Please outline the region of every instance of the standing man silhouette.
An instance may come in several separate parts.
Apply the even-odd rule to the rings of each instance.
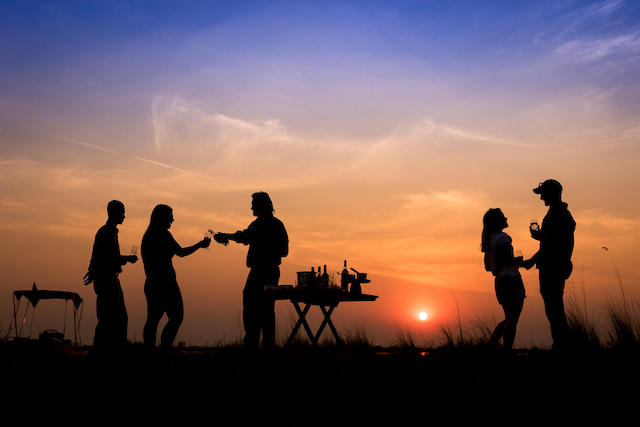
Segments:
[[[262,343],[265,348],[273,347],[275,340],[275,301],[264,294],[265,286],[277,286],[279,282],[281,258],[288,256],[288,237],[284,224],[273,215],[274,211],[272,202],[268,194],[264,192],[253,193],[251,207],[253,214],[257,219],[252,222],[247,229],[230,234],[224,233],[217,233],[214,237],[217,242],[225,245],[232,240],[249,246],[246,264],[250,270],[243,293],[243,320],[245,332],[244,345],[249,348],[255,348],[259,347],[260,331],[263,337]]]
[[[549,208],[539,231],[530,229],[532,238],[540,241],[540,247],[537,253],[529,260],[525,261],[525,266],[532,266],[534,263],[539,271],[540,292],[544,302],[546,315],[549,320],[553,342],[553,349],[566,347],[568,335],[568,326],[564,308],[563,298],[565,282],[571,274],[573,268],[571,258],[574,246],[574,233],[576,224],[568,208],[568,204],[561,201],[562,185],[554,179],[548,179],[533,190]]]
[[[90,264],[84,278],[84,285],[93,284],[97,299],[96,303],[97,319],[92,352],[97,355],[104,356],[120,356],[127,339],[127,329],[128,319],[122,289],[118,276],[126,262],[134,263],[139,259],[134,255],[121,255],[118,240],[118,225],[123,223],[125,216],[125,209],[123,203],[117,200],[111,200],[107,206],[108,219],[105,224],[96,232]]]

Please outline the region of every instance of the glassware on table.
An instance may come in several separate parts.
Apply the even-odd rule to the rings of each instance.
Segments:
[[[135,256],[137,256],[138,248],[138,246],[137,245],[133,245],[131,246],[130,255]]]
[[[536,232],[540,231],[540,229],[539,224],[537,219],[532,219],[529,227],[531,232]]]

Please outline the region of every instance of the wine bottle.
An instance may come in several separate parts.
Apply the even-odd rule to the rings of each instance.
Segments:
[[[325,288],[327,288],[329,285],[329,276],[327,272],[327,265],[324,265],[324,271],[321,277],[321,286]]]
[[[341,273],[341,289],[346,292],[348,291],[349,279],[349,273],[347,267],[347,260],[344,260],[344,267]]]

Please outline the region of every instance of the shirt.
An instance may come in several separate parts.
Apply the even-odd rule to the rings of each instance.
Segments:
[[[498,260],[496,257],[496,252],[499,247],[507,245],[506,251],[513,257],[513,253],[512,240],[510,236],[502,231],[491,235],[489,239],[489,246],[486,253],[486,265],[495,277],[519,276],[518,266],[513,263],[506,263],[507,260]]]
[[[121,266],[126,263],[126,258],[120,255],[120,251],[118,239],[118,230],[116,225],[107,223],[98,230],[95,236],[91,259],[89,265],[88,272],[94,277],[103,277],[116,275],[122,271]]]
[[[550,206],[548,211],[543,220],[540,232],[540,248],[535,257],[537,268],[565,270],[569,267],[574,245],[574,233],[576,224],[570,212],[566,203],[558,203]]]
[[[246,263],[247,267],[269,266],[280,265],[282,257],[288,256],[288,235],[283,223],[278,219],[272,216],[262,216],[253,221],[246,230],[236,232],[234,240],[249,246]]]
[[[172,258],[176,253],[179,246],[168,229],[147,230],[143,237],[141,245],[141,254],[145,271],[147,278],[155,282],[165,280],[172,281],[176,281],[176,273],[172,263]]]

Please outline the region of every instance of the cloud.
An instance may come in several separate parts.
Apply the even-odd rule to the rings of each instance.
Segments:
[[[486,204],[484,196],[479,194],[457,190],[449,190],[430,193],[413,193],[405,196],[406,201],[402,208],[409,211],[420,210],[426,207],[439,206],[455,207],[479,205]]]
[[[234,188],[244,187],[294,188],[324,181],[331,176],[332,171],[339,173],[350,160],[344,153],[350,153],[349,146],[334,142],[318,141],[292,134],[282,121],[277,118],[262,120],[249,120],[214,111],[209,112],[181,98],[163,95],[155,97],[151,105],[155,142],[154,160],[197,173],[209,175],[213,173]]]
[[[640,36],[635,32],[611,37],[598,39],[581,38],[568,41],[555,49],[555,54],[563,60],[582,64],[594,62],[616,55],[625,56],[625,60],[629,60],[629,55],[634,56],[640,54]]]
[[[435,163],[432,168],[441,170],[444,163],[437,160],[444,151],[448,156],[464,162],[471,155],[509,147],[514,149],[531,148],[527,143],[477,130],[438,121],[430,117],[400,125],[390,133],[366,138],[350,139],[340,136],[322,139],[293,132],[281,119],[251,120],[216,111],[210,112],[192,102],[176,96],[160,95],[152,99],[151,108],[155,139],[155,151],[144,157],[198,174],[217,177],[234,188],[246,188],[258,186],[272,188],[296,188],[312,186],[329,181],[383,179],[390,176],[396,179],[410,173],[422,175],[430,173],[424,162]]]
[[[595,14],[607,16],[613,13],[622,7],[624,3],[624,0],[610,0],[602,3],[594,4],[596,5],[591,6],[590,10]]]
[[[195,149],[199,153],[205,149],[210,154],[218,154],[222,152],[229,156],[250,146],[270,144],[286,144],[291,142],[290,136],[280,121],[276,119],[252,122],[219,113],[209,113],[178,97],[172,96],[159,95],[152,100],[151,108],[156,150],[160,152],[178,147],[185,149]]]
[[[28,207],[28,204],[18,200],[10,199],[0,199],[0,211],[10,212],[14,212],[19,211]]]

